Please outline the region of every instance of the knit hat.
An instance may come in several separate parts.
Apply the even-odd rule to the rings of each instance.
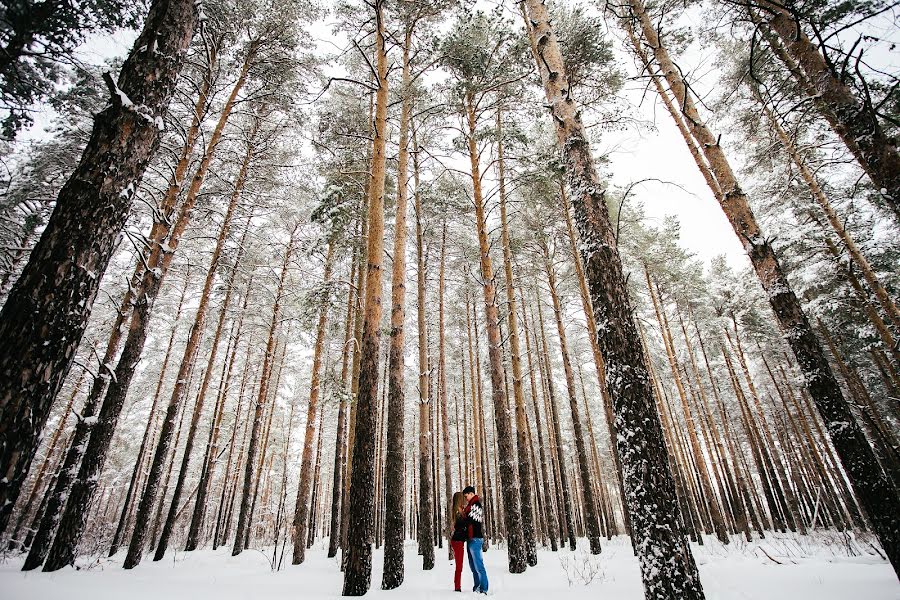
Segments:
[[[470,493],[475,494],[476,492],[474,487],[470,485],[465,487],[462,492],[464,494]]]

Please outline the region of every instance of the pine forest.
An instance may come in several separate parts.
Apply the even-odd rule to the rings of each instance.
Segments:
[[[900,2],[879,0],[2,0],[0,18],[0,597],[17,600],[332,598],[370,594],[393,599],[472,597],[681,600],[900,599]]]

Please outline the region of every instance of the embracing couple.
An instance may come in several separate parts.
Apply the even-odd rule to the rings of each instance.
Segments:
[[[473,591],[480,593],[487,594],[489,583],[483,560],[482,551],[484,543],[483,525],[484,521],[484,509],[480,500],[472,486],[468,486],[461,492],[456,492],[453,497],[453,505],[454,529],[451,539],[451,543],[455,560],[455,591],[461,592],[461,578],[463,566],[463,552],[466,551],[474,582]]]

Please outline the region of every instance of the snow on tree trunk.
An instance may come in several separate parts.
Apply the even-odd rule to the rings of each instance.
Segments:
[[[607,362],[607,384],[616,415],[617,444],[622,463],[627,502],[632,520],[632,537],[641,568],[646,598],[653,599],[673,598],[699,599],[704,597],[695,562],[678,524],[675,491],[658,414],[654,405],[654,395],[629,300],[624,276],[602,186],[597,175],[584,130],[567,82],[560,50],[550,25],[547,7],[539,0],[526,0],[524,4],[528,31],[534,55],[555,125],[575,209],[575,218],[582,242],[581,250],[598,329],[598,344]]]
[[[158,146],[162,122],[198,18],[198,7],[192,0],[153,1],[144,26],[122,68],[117,84],[108,74],[105,78],[112,94],[111,103],[96,117],[91,138],[74,173],[60,191],[55,208],[17,283],[13,287],[0,313],[0,517],[0,530],[4,530],[35,452],[52,403],[69,370],[82,337],[103,275],[128,215],[134,193],[148,163]]]

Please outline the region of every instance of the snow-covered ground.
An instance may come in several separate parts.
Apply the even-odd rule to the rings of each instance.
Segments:
[[[315,546],[302,566],[286,566],[279,572],[271,571],[271,551],[248,550],[234,559],[227,548],[171,554],[158,564],[148,560],[132,571],[121,570],[121,557],[82,562],[79,570],[69,568],[52,574],[19,572],[23,557],[8,558],[0,567],[0,597],[4,600],[141,600],[145,599],[186,600],[290,599],[339,598],[342,580],[336,560],[327,558],[321,545]],[[814,538],[772,537],[750,544],[737,540],[727,548],[712,540],[702,547],[694,546],[706,595],[711,600],[900,600],[900,584],[889,565],[875,554],[865,540],[849,541],[838,533]],[[492,547],[485,555],[493,596],[521,600],[553,599],[563,595],[568,599],[643,599],[638,567],[626,540],[618,538],[606,543],[602,555],[593,558],[584,551],[539,552],[539,565],[518,576],[507,573],[505,550]],[[382,552],[376,550],[372,596],[397,600],[440,599],[455,600],[480,597],[470,591],[456,595],[452,590],[452,564],[439,549],[437,567],[424,573],[414,545],[406,546],[406,580],[399,590],[380,591]],[[471,587],[471,577],[466,567],[463,588]],[[289,548],[285,562],[291,561]]]

